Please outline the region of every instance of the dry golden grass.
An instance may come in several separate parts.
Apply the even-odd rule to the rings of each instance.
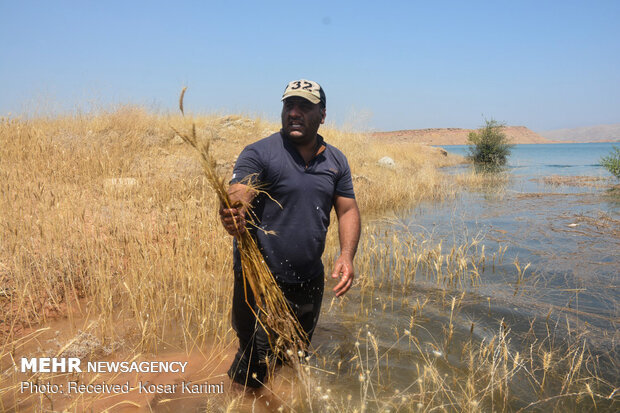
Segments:
[[[3,312],[0,321],[0,410],[31,410],[23,405],[27,396],[18,394],[16,386],[24,377],[13,370],[14,360],[23,356],[60,355],[81,336],[76,330],[86,325],[99,344],[85,347],[85,359],[102,357],[101,349],[111,349],[128,360],[146,353],[161,355],[173,347],[188,354],[206,347],[226,368],[235,339],[229,321],[232,286],[232,242],[219,223],[217,212],[219,202],[209,186],[194,152],[169,127],[186,122],[179,116],[155,115],[136,107],[121,107],[113,111],[53,118],[0,120],[0,303]],[[360,396],[353,399],[317,397],[312,369],[297,388],[297,401],[288,407],[301,412],[312,406],[340,411],[374,410],[377,405],[395,410],[448,411],[511,410],[512,382],[521,375],[542,392],[531,401],[533,409],[546,409],[564,399],[609,406],[609,390],[596,379],[596,362],[577,338],[564,346],[550,344],[552,335],[533,342],[530,354],[517,354],[509,349],[510,335],[503,329],[484,341],[474,339],[461,351],[467,367],[454,367],[447,379],[437,357],[420,356],[418,378],[397,396],[372,390],[386,381],[379,362],[385,360],[391,352],[381,352],[371,336],[361,336],[356,374],[342,378],[360,377]],[[423,201],[449,199],[465,186],[493,188],[488,177],[446,176],[436,168],[461,161],[431,148],[414,144],[385,144],[372,141],[368,136],[325,128],[322,135],[347,155],[352,169],[357,197],[365,222]],[[376,278],[360,277],[357,285],[364,303],[377,289],[392,288],[391,300],[396,300],[419,280],[434,283],[444,291],[483,283],[478,274],[502,256],[485,257],[481,241],[475,238],[451,249],[419,239],[398,238],[367,228],[356,261],[359,274],[377,274]],[[241,147],[280,129],[277,124],[234,116],[189,116],[187,121],[195,123],[198,136],[215,131],[211,146],[219,173],[227,176]],[[454,338],[453,316],[458,316],[460,299],[452,300],[444,293],[434,298],[450,315],[442,335],[435,338],[436,351],[444,354]],[[411,301],[411,326],[396,339],[416,349],[415,328],[422,326],[426,300]],[[47,326],[75,325],[59,347],[49,344]],[[325,259],[330,260],[337,248],[332,224]],[[398,165],[394,170],[377,165],[378,158],[390,155]],[[80,411],[86,398],[65,401],[63,408]],[[34,395],[39,410],[50,409],[50,399]],[[397,284],[386,276],[394,272],[402,275]],[[39,373],[29,379],[45,381],[51,376]],[[239,399],[226,399],[225,403],[233,410]],[[387,312],[392,304],[385,302],[383,308]]]
[[[409,207],[423,200],[440,200],[452,197],[459,190],[450,179],[446,179],[437,169],[438,167],[454,165],[463,161],[461,157],[452,155],[444,156],[438,149],[414,143],[385,143],[374,140],[365,134],[352,134],[332,129],[328,129],[321,132],[327,141],[342,150],[346,155],[350,164],[359,205],[363,216],[383,216],[401,208]],[[377,161],[386,155],[395,161],[396,167],[392,168],[378,165]]]

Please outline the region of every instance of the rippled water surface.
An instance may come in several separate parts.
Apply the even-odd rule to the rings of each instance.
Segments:
[[[462,366],[459,351],[473,339],[480,343],[496,334],[499,328],[509,329],[517,338],[510,343],[515,352],[527,352],[526,341],[530,335],[548,336],[550,327],[559,344],[569,340],[578,331],[585,335],[593,354],[601,356],[600,374],[613,387],[619,385],[618,330],[620,295],[618,288],[620,269],[620,204],[618,196],[609,192],[614,183],[610,174],[599,165],[600,157],[612,151],[612,143],[589,144],[516,145],[507,168],[507,177],[492,187],[465,191],[454,200],[440,203],[425,203],[385,224],[378,224],[373,235],[407,237],[429,246],[440,246],[442,254],[449,255],[452,248],[470,244],[469,255],[487,257],[477,268],[480,274],[478,281],[439,285],[435,277],[424,277],[425,271],[418,269],[414,283],[403,285],[401,280],[412,275],[394,265],[387,277],[375,266],[362,276],[379,278],[387,281],[375,284],[370,293],[362,288],[351,292],[345,301],[334,305],[327,293],[314,345],[344,362],[338,369],[349,369],[348,381],[326,377],[326,383],[341,391],[359,395],[364,386],[355,380],[361,360],[383,372],[384,392],[411,389],[420,374],[420,366],[432,358],[451,379]],[[536,400],[526,384],[515,377],[512,407],[517,410]],[[405,330],[412,331],[420,344],[414,345],[400,337]],[[466,155],[467,146],[445,146],[446,151]],[[449,175],[467,172],[468,165],[445,170]],[[415,303],[430,299],[417,319]],[[394,249],[389,241],[378,242],[379,248]],[[452,323],[455,330],[446,341],[447,330]],[[378,356],[373,356],[373,340],[377,340]],[[398,254],[385,260],[399,261]],[[455,301],[459,311],[453,311]]]

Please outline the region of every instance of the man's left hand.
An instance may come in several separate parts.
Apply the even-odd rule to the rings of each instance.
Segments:
[[[332,274],[332,278],[336,279],[340,277],[340,281],[333,289],[337,297],[344,295],[350,288],[355,276],[353,264],[352,260],[346,256],[340,255],[338,259],[336,260]]]

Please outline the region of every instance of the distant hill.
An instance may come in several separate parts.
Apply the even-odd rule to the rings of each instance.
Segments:
[[[373,137],[384,140],[399,142],[416,142],[431,145],[466,145],[469,132],[476,131],[473,129],[451,128],[429,128],[431,129],[407,130],[384,132],[377,132],[373,133]],[[548,140],[524,126],[507,126],[503,129],[511,143],[520,144],[543,143],[554,143]]]
[[[595,126],[581,127],[569,129],[560,129],[538,132],[543,136],[549,139],[564,141],[581,142],[599,142],[620,141],[620,123],[618,124],[596,125]]]

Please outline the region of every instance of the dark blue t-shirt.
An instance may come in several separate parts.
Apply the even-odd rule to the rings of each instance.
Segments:
[[[261,185],[262,190],[269,194],[260,193],[253,201],[253,212],[256,217],[258,227],[266,231],[274,231],[276,235],[268,234],[260,230],[251,230],[270,270],[277,280],[288,283],[299,283],[323,274],[323,267],[321,257],[324,250],[326,234],[330,221],[330,213],[335,195],[351,198],[355,198],[350,170],[346,157],[336,148],[324,142],[323,138],[319,135],[319,148],[316,155],[307,166],[293,143],[279,132],[245,147],[236,162],[231,183],[246,183],[250,180]],[[234,256],[234,266],[236,273],[241,271],[240,259],[235,241]]]

